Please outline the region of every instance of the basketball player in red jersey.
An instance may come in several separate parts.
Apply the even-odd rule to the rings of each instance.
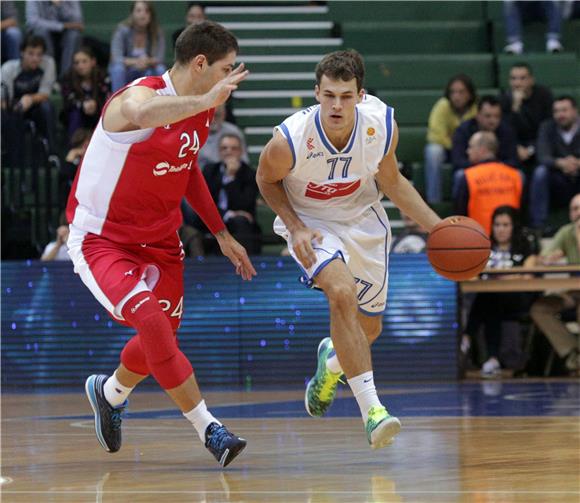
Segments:
[[[206,140],[215,107],[225,102],[236,87],[248,74],[243,65],[233,68],[239,45],[234,36],[219,24],[204,22],[187,28],[176,41],[174,66],[162,76],[138,79],[116,92],[106,105],[78,172],[68,200],[67,215],[70,225],[69,250],[76,272],[100,303],[118,320],[135,328],[137,333],[125,346],[120,357],[120,364],[112,376],[92,375],[86,380],[85,389],[95,415],[96,436],[105,450],[116,453],[121,446],[121,414],[134,387],[150,373],[170,396],[196,430],[201,440],[222,466],[228,465],[245,447],[247,441],[230,433],[208,410],[199,390],[190,362],[178,348],[176,334],[183,310],[183,252],[177,231],[181,224],[180,202],[184,196],[215,236],[224,255],[230,259],[243,279],[250,280],[256,273],[244,249],[227,231],[197,164],[198,152]]]

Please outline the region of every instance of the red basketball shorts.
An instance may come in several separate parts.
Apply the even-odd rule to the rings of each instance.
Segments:
[[[121,314],[125,302],[139,292],[147,290],[153,291],[175,330],[179,327],[183,310],[183,261],[184,253],[177,232],[156,243],[136,244],[122,244],[111,241],[101,236],[85,232],[71,225],[69,238],[67,243],[75,271],[94,296],[117,321],[127,325]]]

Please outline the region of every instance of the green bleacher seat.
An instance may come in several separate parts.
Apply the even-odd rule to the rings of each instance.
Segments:
[[[471,76],[478,88],[483,87],[493,88],[495,84],[495,77],[493,57],[491,54],[465,54],[463,55],[405,55],[399,56],[373,55],[365,57],[366,71],[366,86],[370,89],[403,89],[407,90],[432,89],[442,90],[451,76],[458,73],[465,73]]]
[[[342,24],[342,33],[345,47],[353,47],[365,54],[442,54],[475,53],[485,52],[489,50],[489,42],[485,21],[408,21],[402,22],[382,21],[374,19],[363,22],[346,22]]]
[[[399,161],[407,162],[422,161],[425,142],[426,140],[426,127],[403,127],[399,127],[399,143],[397,149],[397,157]]]
[[[561,87],[576,87],[580,86],[580,62],[574,53],[547,54],[545,53],[528,53],[521,55],[506,55],[502,54],[497,56],[498,66],[498,78],[500,86],[507,87],[510,67],[515,63],[523,61],[531,65],[537,82],[550,87],[560,86]]]
[[[362,2],[355,6],[353,2],[329,1],[330,17],[338,21],[367,21],[371,20],[394,21],[447,21],[451,20],[460,21],[473,19],[478,20],[483,17],[484,5],[490,2],[475,1],[463,2],[445,1],[439,2],[427,1],[404,1]]]
[[[418,126],[426,126],[432,108],[438,99],[443,96],[444,88],[440,90],[380,90],[375,93],[377,97],[395,108],[395,118],[399,125]],[[490,94],[494,95],[498,94],[499,90],[491,88],[478,89],[478,95]]]

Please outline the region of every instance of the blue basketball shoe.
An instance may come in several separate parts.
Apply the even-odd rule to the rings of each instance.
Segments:
[[[105,375],[90,375],[85,382],[85,391],[94,413],[94,418],[95,430],[98,441],[106,451],[112,453],[116,452],[120,449],[122,441],[121,430],[121,415],[128,403],[127,399],[120,405],[116,407],[111,406],[104,397],[104,384],[108,377]]]
[[[226,427],[215,422],[211,422],[207,427],[205,433],[205,446],[221,465],[223,467],[227,466],[245,447],[247,443],[245,439],[236,436],[227,430]]]

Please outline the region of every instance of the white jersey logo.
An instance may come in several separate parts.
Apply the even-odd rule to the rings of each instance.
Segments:
[[[191,166],[193,161],[189,161],[189,163],[182,163],[181,165],[177,166],[172,165],[166,161],[162,161],[153,168],[153,172],[154,176],[163,176],[169,173],[177,173],[182,171],[186,169],[191,171]]]

